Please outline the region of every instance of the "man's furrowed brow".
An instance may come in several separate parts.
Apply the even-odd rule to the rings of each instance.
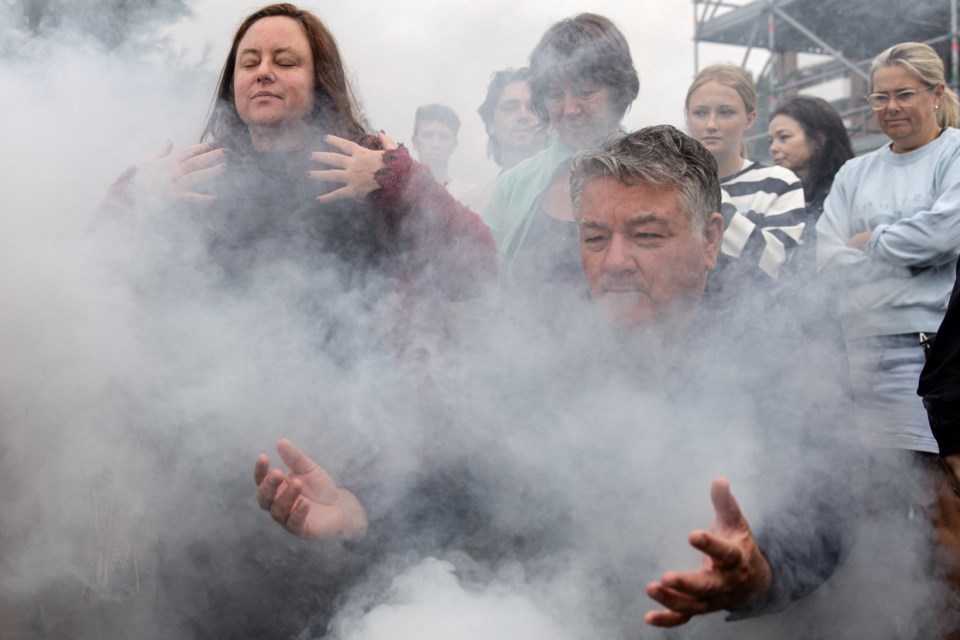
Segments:
[[[628,223],[632,226],[645,226],[649,225],[664,226],[668,226],[668,222],[663,217],[656,213],[648,213],[644,214],[638,214],[628,219]]]
[[[597,230],[606,230],[608,226],[596,220],[582,219],[579,224],[580,228],[584,229]]]

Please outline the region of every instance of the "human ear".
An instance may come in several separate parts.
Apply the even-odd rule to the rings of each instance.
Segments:
[[[709,270],[715,268],[724,230],[724,225],[723,218],[719,212],[713,212],[709,216],[703,228],[703,248],[705,263]]]

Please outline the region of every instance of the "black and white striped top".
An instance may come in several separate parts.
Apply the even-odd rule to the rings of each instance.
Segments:
[[[722,202],[721,211],[726,225],[720,251],[730,257],[750,261],[772,278],[777,279],[792,250],[799,245],[804,227],[805,208],[804,193],[800,180],[788,169],[747,161],[742,169],[721,181]]]

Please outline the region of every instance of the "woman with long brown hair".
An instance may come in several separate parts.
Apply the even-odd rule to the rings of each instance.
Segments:
[[[480,218],[454,200],[433,177],[385,134],[368,135],[352,97],[337,44],[332,34],[314,14],[289,3],[268,5],[247,16],[236,31],[221,74],[212,109],[203,132],[203,143],[175,151],[169,142],[156,157],[133,168],[115,185],[107,204],[113,209],[159,203],[164,210],[184,209],[203,218],[210,255],[231,279],[242,281],[265,263],[288,259],[299,265],[337,273],[346,289],[369,288],[371,279],[386,284],[400,299],[399,310],[378,337],[395,350],[405,354],[415,341],[412,326],[431,326],[441,338],[447,333],[439,303],[470,297],[496,274],[493,240]]]

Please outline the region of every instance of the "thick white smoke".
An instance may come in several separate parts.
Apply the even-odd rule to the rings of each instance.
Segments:
[[[650,377],[650,352],[629,345],[618,350],[583,301],[564,310],[575,330],[561,344],[536,310],[471,327],[458,354],[428,374],[397,365],[386,352],[360,343],[330,343],[319,329],[328,315],[375,326],[379,309],[365,307],[362,293],[340,291],[329,275],[286,260],[267,263],[241,287],[233,287],[204,251],[205,220],[185,210],[133,208],[123,220],[104,220],[94,213],[112,179],[171,138],[179,149],[197,141],[230,31],[243,12],[231,4],[216,11],[222,31],[210,63],[200,64],[163,48],[108,50],[81,35],[29,37],[14,26],[19,16],[1,4],[0,84],[8,97],[0,122],[2,194],[0,244],[0,470],[4,508],[0,518],[0,595],[14,613],[0,622],[0,635],[35,637],[257,637],[322,636],[326,628],[307,628],[311,615],[336,613],[330,632],[343,640],[416,637],[591,638],[922,637],[937,614],[938,584],[927,579],[922,528],[884,514],[866,514],[855,553],[833,582],[784,614],[727,625],[717,613],[670,633],[642,626],[643,612],[655,607],[642,588],[666,569],[693,570],[701,559],[687,544],[688,532],[711,523],[710,479],[725,474],[753,526],[776,526],[777,509],[792,500],[800,442],[761,419],[746,399],[771,380],[755,380],[756,388],[737,386],[743,372],[730,371],[730,383],[676,403],[637,383]],[[294,540],[256,507],[251,473],[255,455],[290,437],[348,487],[376,481],[376,502],[430,511],[437,496],[417,494],[421,479],[440,476],[482,512],[481,522],[453,523],[445,544],[388,551]],[[419,88],[409,108],[395,106],[390,98],[406,91],[363,66],[385,58],[381,42],[418,40],[412,8],[400,6],[396,17],[378,4],[330,20],[355,71],[373,127],[404,131],[417,103],[444,98]],[[678,121],[689,65],[671,71],[682,86],[659,83],[666,69],[647,70],[664,56],[633,39],[643,85],[632,125],[667,119],[651,107],[655,96],[673,102]],[[462,104],[479,104],[489,70],[521,64],[549,22],[584,8],[571,4],[553,16],[517,6],[525,38],[508,57],[470,62],[485,69],[472,80],[440,83],[472,87]],[[836,394],[834,371],[811,370],[804,380],[811,398]],[[413,78],[429,77],[441,54],[406,64]],[[809,475],[829,479],[838,469],[812,464]],[[482,23],[514,30],[511,19],[483,16]],[[318,287],[332,294],[315,310],[308,302]],[[792,347],[805,351],[828,350],[813,337]],[[495,53],[503,39],[492,29],[483,39]],[[723,369],[732,359],[699,363],[703,369]],[[778,362],[797,354],[772,352],[767,360]]]

